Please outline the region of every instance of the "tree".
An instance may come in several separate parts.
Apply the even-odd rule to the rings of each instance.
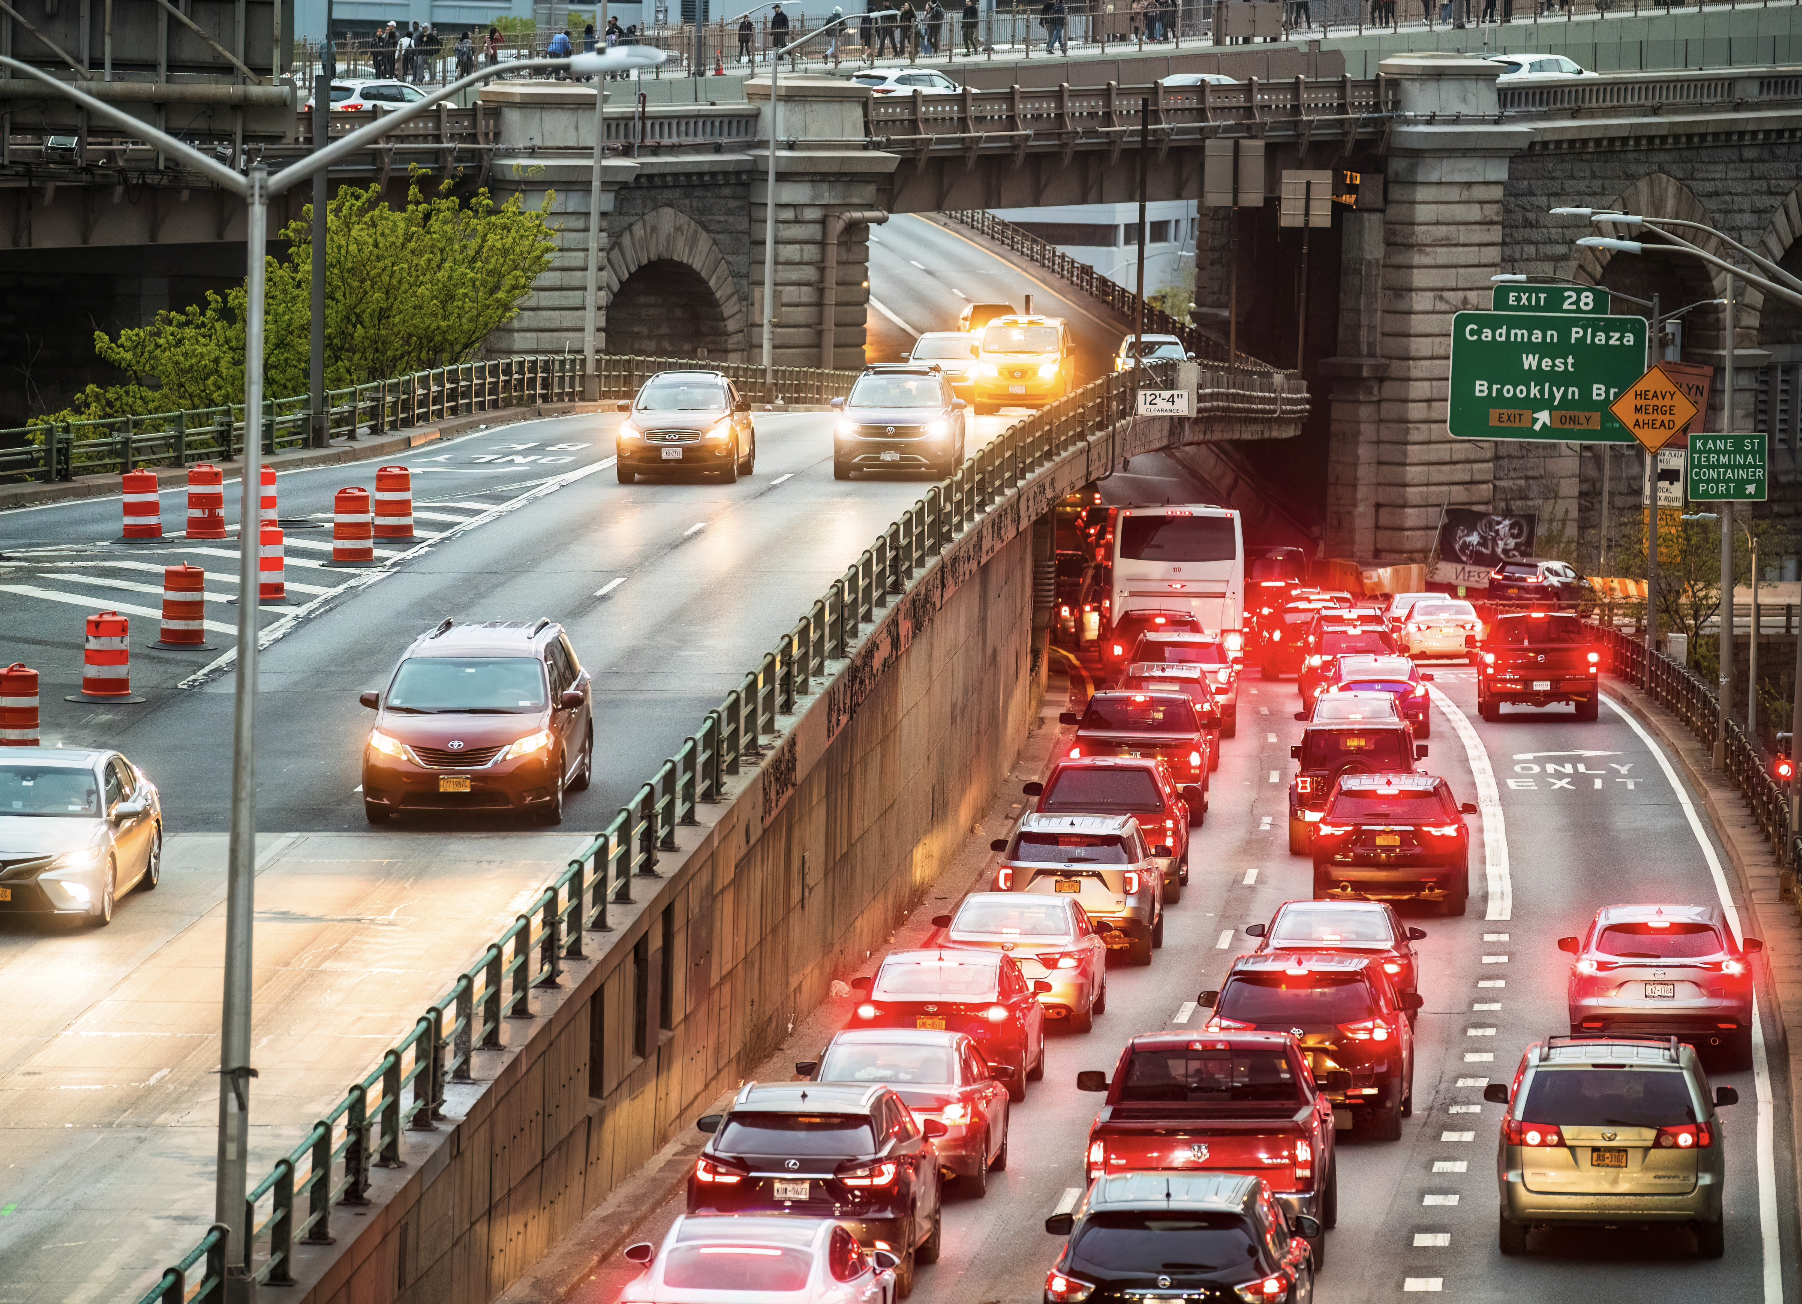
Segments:
[[[327,387],[339,388],[468,360],[493,330],[513,317],[552,257],[554,229],[544,220],[555,198],[548,193],[542,211],[528,211],[517,195],[498,207],[484,188],[465,204],[452,196],[448,180],[428,197],[415,170],[404,209],[389,208],[377,187],[340,190],[329,205],[325,334]],[[96,354],[128,377],[122,385],[88,387],[66,411],[39,419],[39,423],[144,414],[239,404],[243,399],[246,290],[241,286],[184,309],[161,311],[149,326],[95,336]],[[280,234],[288,252],[266,262],[264,393],[273,398],[305,394],[308,385],[311,312],[311,205]]]
[[[1718,521],[1682,521],[1676,508],[1661,509],[1658,542],[1660,622],[1662,629],[1687,633],[1694,664],[1703,627],[1715,621],[1721,611],[1720,558],[1720,525]],[[1619,543],[1616,555],[1622,575],[1643,579],[1647,573],[1646,510],[1641,508],[1623,514],[1617,533]],[[1757,519],[1749,523],[1763,557],[1782,556],[1789,540],[1786,530],[1769,519]],[[1736,587],[1751,583],[1751,560],[1741,525],[1736,519],[1733,580]],[[1707,510],[1699,505],[1693,511]]]

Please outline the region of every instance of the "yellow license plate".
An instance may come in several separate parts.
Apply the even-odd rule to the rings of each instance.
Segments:
[[[470,791],[470,779],[466,776],[439,776],[439,792],[444,793],[465,793]]]
[[[942,1017],[918,1016],[916,1020],[916,1028],[923,1030],[946,1030],[946,1019]]]
[[[1076,894],[1081,892],[1081,880],[1059,879],[1055,884],[1055,892]]]
[[[1625,1169],[1627,1165],[1627,1150],[1620,1148],[1612,1149],[1592,1148],[1591,1153],[1592,1168],[1606,1168]]]
[[[1375,845],[1382,846],[1399,847],[1400,841],[1399,835],[1389,834],[1378,834],[1375,838]]]
[[[0,887],[0,902],[10,902],[12,898],[11,889],[6,887]]]

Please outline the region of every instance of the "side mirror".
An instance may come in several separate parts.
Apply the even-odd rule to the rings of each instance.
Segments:
[[[795,1071],[798,1076],[807,1079],[813,1079],[819,1070],[819,1061],[797,1061],[794,1065]]]
[[[1461,814],[1479,814],[1479,807],[1474,803],[1470,802],[1462,802],[1459,808]]]
[[[1753,938],[1743,938],[1741,945],[1742,954],[1756,954],[1764,951],[1764,945],[1761,939]]]
[[[1039,796],[1043,794],[1044,788],[1043,784],[1037,781],[1032,781],[1023,785],[1022,790],[1024,795],[1033,796]]]
[[[829,407],[835,411],[843,411],[846,401],[844,398],[838,398],[834,397],[829,402]]]
[[[1173,847],[1169,844],[1158,844],[1154,847],[1153,854],[1159,857],[1170,857],[1174,855]]]
[[[1323,1233],[1322,1226],[1316,1218],[1303,1214],[1298,1214],[1290,1220],[1290,1229],[1292,1234],[1310,1240],[1318,1239]]]
[[[1059,717],[1059,723],[1066,725],[1080,725],[1080,716],[1074,712],[1060,712]]]
[[[991,841],[990,846],[991,851],[1000,852],[1005,852],[1008,844],[1006,839],[996,839]]]
[[[1428,935],[1425,929],[1417,927],[1408,927],[1406,934],[1407,938],[1412,941],[1424,940]]]
[[[927,1119],[922,1124],[922,1134],[928,1139],[934,1139],[945,1136],[948,1130],[944,1122],[938,1119]]]
[[[1411,1012],[1420,1010],[1424,1005],[1424,998],[1417,992],[1400,993],[1398,1000],[1398,1007],[1405,1011]]]
[[[1079,1071],[1077,1078],[1077,1090],[1084,1092],[1105,1092],[1108,1088],[1108,1082],[1106,1073],[1102,1071]]]
[[[629,413],[632,405],[630,400],[617,400],[615,406],[616,413]]]
[[[1196,1001],[1197,1005],[1204,1008],[1212,1008],[1216,1006],[1220,994],[1218,990],[1208,989],[1199,992]]]
[[[360,694],[359,699],[360,705],[369,709],[380,709],[380,694],[376,691],[367,691]]]
[[[1309,714],[1305,711],[1298,711],[1294,713],[1294,719],[1300,722],[1307,722]],[[1292,748],[1292,755],[1298,755],[1298,748]]]
[[[892,1271],[899,1265],[899,1258],[890,1251],[878,1249],[872,1253],[871,1260],[878,1271]]]
[[[1739,1103],[1739,1096],[1736,1088],[1729,1086],[1721,1086],[1716,1088],[1714,1103],[1719,1106],[1733,1105]]]
[[[1040,979],[1033,982],[1032,989],[1035,994],[1045,994],[1053,991],[1053,985],[1049,980]]]
[[[962,411],[967,410],[969,405],[965,400],[958,399],[953,402],[953,410]]]
[[[951,926],[953,916],[946,914],[933,916],[931,922],[933,927],[943,929],[947,929]]]
[[[1292,745],[1290,748],[1290,755],[1292,760],[1300,761],[1301,757],[1301,745]]]
[[[708,1114],[700,1117],[697,1121],[696,1126],[702,1132],[711,1134],[717,1132],[723,1120],[723,1115],[717,1114]]]
[[[146,800],[140,798],[119,802],[112,810],[109,817],[111,822],[116,824],[143,814],[147,808]]]
[[[630,1245],[624,1250],[623,1255],[628,1261],[643,1265],[648,1265],[653,1262],[656,1252],[655,1248],[650,1242],[641,1242]]]
[[[1509,1104],[1509,1086],[1505,1083],[1488,1083],[1485,1087],[1483,1097],[1486,1102],[1505,1105]]]
[[[1181,787],[1181,796],[1190,803],[1200,803],[1206,795],[1200,785],[1188,784]]]
[[[1415,756],[1417,760],[1423,760],[1427,758],[1429,754],[1429,748],[1427,743],[1416,744],[1415,751]]]
[[[1433,674],[1427,673],[1420,674],[1420,680],[1424,682],[1434,682],[1435,678]]]
[[[859,975],[852,978],[849,982],[849,986],[856,991],[870,991],[873,985],[873,979],[866,975]]]
[[[1257,923],[1245,927],[1244,931],[1247,935],[1257,937],[1263,937],[1267,935],[1268,928],[1266,924],[1261,923]]]
[[[1045,1220],[1045,1228],[1047,1232],[1054,1235],[1067,1236],[1072,1232],[1074,1224],[1074,1216],[1070,1213],[1058,1213],[1048,1216]]]
[[[1576,955],[1579,949],[1579,938],[1574,936],[1568,936],[1557,939],[1557,946],[1559,950]]]
[[[1012,1081],[1016,1075],[1016,1070],[1013,1066],[1005,1064],[990,1064],[989,1069],[989,1077],[993,1080],[1003,1082]]]
[[[585,704],[586,699],[584,694],[579,690],[571,689],[562,692],[559,697],[558,704],[561,709],[576,709]]]

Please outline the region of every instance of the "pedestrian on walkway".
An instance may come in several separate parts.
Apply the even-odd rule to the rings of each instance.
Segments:
[[[503,45],[503,39],[497,27],[492,26],[485,42],[485,54],[487,65],[493,66],[498,64],[500,52]]]
[[[569,32],[565,29],[553,35],[547,47],[547,56],[553,58],[567,58],[571,55],[573,47]],[[560,71],[555,74],[556,79],[566,79],[566,74]]]
[[[772,55],[790,43],[789,33],[790,21],[787,15],[783,12],[781,4],[775,4],[769,22],[769,49]]]
[[[926,41],[928,52],[935,56],[941,54],[943,33],[946,17],[945,11],[939,0],[929,0],[925,14]]]
[[[750,16],[747,14],[742,17],[737,29],[738,47],[738,60],[742,63],[751,61],[752,47],[756,32]]]
[[[979,52],[979,31],[981,15],[979,0],[965,0],[962,13],[962,35],[964,50],[967,56],[975,57]]]
[[[1063,54],[1068,55],[1066,33],[1067,9],[1064,0],[1046,0],[1044,11],[1046,15],[1047,53],[1057,52],[1060,48]]]
[[[1131,0],[1130,9],[1131,39],[1137,42],[1141,39],[1145,16],[1146,0]]]
[[[828,31],[825,55],[826,60],[837,62],[839,44],[843,37],[843,14],[842,7],[835,6],[827,22]]]
[[[918,17],[913,5],[913,0],[904,0],[897,14],[897,46],[896,53],[898,57],[904,55],[911,60],[917,59],[918,51]]]
[[[469,76],[475,71],[476,56],[471,33],[465,30],[460,35],[455,48],[455,57],[457,73],[459,79]]]
[[[591,21],[584,25],[582,37],[582,49],[584,53],[593,53],[595,48],[595,30],[593,25]]]
[[[859,17],[858,26],[858,38],[863,57],[867,59],[872,55],[874,31],[874,16],[870,9],[866,8],[865,12]]]
[[[877,16],[878,41],[877,54],[878,58],[892,46],[894,54],[899,57],[901,53],[900,38],[900,16],[888,0],[884,0]]]

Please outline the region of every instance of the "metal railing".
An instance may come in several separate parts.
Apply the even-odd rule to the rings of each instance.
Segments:
[[[1135,404],[1129,377],[1110,374],[1014,425],[968,459],[883,531],[640,786],[610,822],[444,992],[248,1195],[247,1225],[255,1231],[242,1253],[245,1271],[275,1286],[293,1282],[295,1246],[332,1240],[334,1206],[367,1204],[372,1169],[400,1163],[400,1139],[407,1130],[436,1130],[452,1083],[469,1082],[475,1052],[502,1049],[505,1021],[533,1019],[532,991],[557,985],[567,962],[589,958],[590,933],[610,934],[609,908],[634,903],[634,889],[658,882],[661,857],[679,851],[677,829],[699,825],[698,807],[724,800],[729,780],[758,765],[792,718],[932,561],[1026,478],[1129,417]],[[1199,389],[1199,416],[1297,410],[1286,376],[1204,369]],[[137,1304],[176,1304],[167,1291],[173,1268]],[[193,1263],[216,1242],[205,1241],[183,1263]]]
[[[246,440],[246,415],[242,404],[225,407],[74,421],[0,431],[0,483],[67,480],[81,474],[120,473],[143,468],[236,460]],[[586,369],[580,356],[550,355],[492,359],[421,371],[326,393],[328,438],[355,439],[497,409],[579,401]],[[605,354],[597,360],[602,398],[629,398],[650,375],[662,370],[698,367],[722,371],[755,394],[763,391],[763,369],[758,365]],[[263,452],[268,455],[310,447],[310,398],[299,396],[267,400],[261,424]],[[817,405],[846,392],[857,373],[798,367],[775,368],[776,395],[793,402]]]

